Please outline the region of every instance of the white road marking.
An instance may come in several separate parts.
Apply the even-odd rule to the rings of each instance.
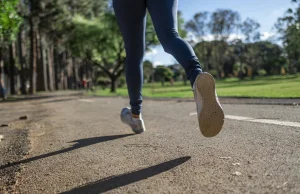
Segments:
[[[257,119],[249,117],[236,116],[232,115],[226,115],[225,117],[226,119],[242,121],[253,122],[257,123],[261,123],[277,125],[284,126],[295,127],[300,128],[300,123],[298,122],[282,121],[278,120],[264,119]],[[189,116],[197,115],[197,113],[190,113]]]
[[[85,102],[89,102],[90,103],[95,101],[88,99],[81,99],[77,101]]]
[[[277,125],[283,126],[296,127],[300,128],[300,123],[296,122],[284,121],[277,120],[265,119],[258,119],[247,117],[236,116],[230,115],[226,115],[225,118],[227,119],[243,121],[253,122],[257,123],[261,123]]]

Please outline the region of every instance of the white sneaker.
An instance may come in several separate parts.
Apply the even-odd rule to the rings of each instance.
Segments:
[[[222,109],[221,105],[218,99],[215,88],[215,82],[213,76],[208,73],[201,73],[197,77],[193,87],[194,91],[194,96],[197,107],[197,111],[198,119],[200,130],[205,137],[212,137],[217,135],[221,130],[224,123],[224,113]]]
[[[138,134],[145,132],[146,128],[145,130],[144,122],[142,118],[138,119],[132,118],[132,116],[131,109],[127,107],[128,108],[123,108],[121,112],[121,121],[126,124],[128,124],[135,133]]]

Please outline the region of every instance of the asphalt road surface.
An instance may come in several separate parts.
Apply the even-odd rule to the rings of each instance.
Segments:
[[[0,127],[0,133],[5,137],[0,143],[0,152],[2,156],[0,160],[0,192],[19,193],[127,193],[300,193],[300,106],[223,104],[226,118],[223,130],[216,138],[206,138],[202,136],[199,130],[195,113],[195,106],[194,102],[162,101],[146,100],[144,104],[143,116],[147,130],[144,134],[134,135],[129,127],[122,124],[119,117],[121,108],[128,105],[127,100],[122,98],[91,98],[75,96],[60,97],[0,104],[0,124],[6,123],[10,126]],[[29,119],[23,121],[17,119],[23,115],[27,115]]]

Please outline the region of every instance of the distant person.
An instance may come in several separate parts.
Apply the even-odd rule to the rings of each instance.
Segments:
[[[82,85],[83,89],[86,89],[87,85],[87,82],[85,78],[83,78],[82,81]]]
[[[224,121],[224,114],[215,92],[215,84],[214,79],[210,74],[202,72],[199,61],[190,45],[179,37],[177,26],[177,18],[178,0],[113,0],[113,5],[117,20],[125,43],[126,55],[126,78],[131,108],[124,108],[121,112],[121,120],[130,126],[135,133],[141,133],[145,131],[144,122],[142,118],[142,94],[143,74],[142,65],[145,48],[145,37],[146,15],[146,9],[150,14],[158,37],[165,51],[173,56],[184,68],[194,92],[194,97],[196,102],[198,118],[200,129],[203,135],[207,137],[211,137],[216,135],[221,131]]]

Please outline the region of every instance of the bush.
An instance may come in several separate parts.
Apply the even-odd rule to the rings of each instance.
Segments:
[[[300,72],[300,62],[297,62],[295,66],[297,68],[297,72]]]
[[[259,76],[263,76],[267,75],[267,74],[266,70],[262,69],[258,70],[258,72]]]
[[[104,89],[110,85],[111,83],[110,79],[103,77],[99,77],[97,80],[97,85],[101,86],[103,89]]]
[[[208,73],[210,73],[213,77],[217,77],[217,70],[209,70]]]
[[[126,80],[125,76],[121,76],[118,81],[118,87],[122,87],[126,84]]]

